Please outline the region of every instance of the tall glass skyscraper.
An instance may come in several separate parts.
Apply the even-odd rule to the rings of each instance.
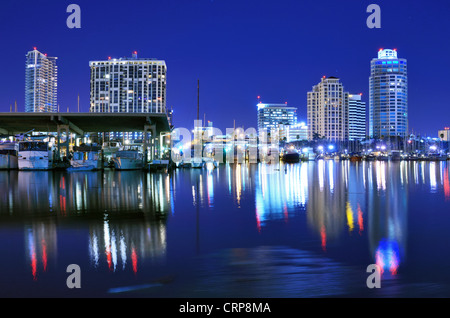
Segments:
[[[28,52],[26,56],[25,83],[25,112],[57,112],[57,74],[56,57],[48,57],[47,55],[40,52],[35,47],[33,50]]]
[[[349,94],[348,119],[349,117],[349,140],[362,140],[366,138],[366,103],[361,100],[362,94]]]
[[[398,59],[396,50],[386,49],[381,49],[378,53],[378,58],[372,59],[371,63],[370,88],[369,111],[369,134],[371,138],[378,139],[384,137],[390,137],[394,136],[405,137],[408,131],[408,94],[407,71],[407,59]]]

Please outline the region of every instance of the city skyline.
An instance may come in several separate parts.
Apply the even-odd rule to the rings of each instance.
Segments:
[[[77,98],[79,94],[81,111],[86,113],[89,109],[89,61],[130,55],[135,50],[141,56],[164,59],[170,67],[167,88],[167,106],[174,108],[174,126],[191,127],[196,116],[196,81],[200,78],[200,118],[205,117],[223,130],[236,120],[236,126],[257,127],[253,106],[259,94],[264,101],[272,103],[288,103],[297,107],[299,120],[306,119],[306,93],[319,76],[335,76],[341,78],[350,92],[363,94],[361,99],[368,104],[370,69],[368,65],[375,52],[384,47],[397,48],[414,66],[410,69],[409,130],[423,135],[436,136],[438,130],[448,126],[445,98],[445,72],[425,67],[425,62],[422,58],[439,36],[449,30],[441,18],[448,4],[441,3],[423,8],[416,3],[404,8],[400,3],[381,2],[383,27],[378,30],[369,30],[365,24],[367,2],[356,5],[328,2],[322,7],[309,2],[301,4],[289,0],[280,5],[259,3],[251,1],[246,3],[214,1],[198,1],[190,4],[173,1],[151,7],[168,19],[160,28],[157,23],[161,18],[156,16],[151,41],[139,41],[141,32],[132,33],[122,45],[110,40],[120,34],[127,34],[138,26],[145,30],[145,25],[138,19],[126,18],[120,27],[112,25],[104,26],[94,16],[103,6],[103,2],[93,3],[80,1],[83,22],[80,30],[70,30],[65,25],[67,3],[40,8],[32,3],[20,9],[13,1],[6,1],[2,19],[4,37],[5,50],[1,52],[3,58],[11,61],[5,67],[6,76],[0,81],[4,93],[0,96],[0,111],[8,112],[17,100],[18,111],[24,111],[23,76],[23,54],[35,46],[52,56],[58,56],[59,77],[58,98],[61,109],[77,110]],[[444,69],[448,64],[445,58],[450,49],[446,42],[437,50],[433,50],[433,57],[440,60]],[[324,33],[325,28],[313,29],[321,21],[327,24],[336,21],[332,32]],[[31,27],[33,14],[44,13],[42,25]],[[344,35],[359,40],[343,44],[339,39]],[[267,66],[274,61],[280,61],[274,72],[267,71]],[[256,22],[271,17],[274,21],[265,25]],[[263,49],[280,43],[280,50]],[[142,3],[141,18],[149,7]],[[112,7],[106,9],[109,14],[117,14]],[[424,25],[432,21],[433,25],[425,31]],[[358,16],[358,19],[344,19],[348,15]],[[423,78],[435,78],[431,84]],[[132,8],[125,2],[124,10]],[[30,32],[22,33],[29,26]],[[409,34],[401,36],[407,29]]]

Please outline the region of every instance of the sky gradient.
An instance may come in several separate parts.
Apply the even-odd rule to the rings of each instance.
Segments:
[[[264,103],[285,103],[298,108],[299,121],[306,121],[307,92],[325,76],[340,77],[346,91],[363,94],[363,100],[368,104],[370,62],[380,48],[397,48],[399,57],[408,59],[409,99],[409,127],[416,133],[436,137],[438,130],[450,126],[450,112],[448,102],[450,58],[449,24],[450,2],[446,0],[415,1],[385,0],[324,0],[320,2],[309,0],[256,1],[252,0],[167,0],[163,1],[71,0],[33,1],[3,0],[0,15],[0,28],[2,72],[0,79],[0,111],[8,112],[17,99],[18,111],[24,111],[25,55],[34,47],[50,56],[58,56],[58,101],[61,110],[76,111],[78,93],[82,112],[89,112],[89,61],[129,56],[136,50],[140,58],[156,58],[165,60],[167,65],[167,106],[174,108],[174,126],[192,128],[197,114],[197,79],[200,79],[200,117],[211,121],[222,131],[233,126],[256,127],[257,118],[256,109],[258,95]],[[71,2],[81,6],[81,29],[68,29],[66,8]],[[381,6],[381,29],[368,29],[366,8],[371,2]]]

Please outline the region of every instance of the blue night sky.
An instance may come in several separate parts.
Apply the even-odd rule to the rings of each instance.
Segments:
[[[33,1],[3,0],[0,15],[0,58],[3,62],[0,80],[0,111],[8,111],[17,99],[19,112],[24,110],[25,54],[35,46],[42,52],[57,57],[59,70],[58,101],[62,110],[76,111],[78,93],[83,113],[89,110],[89,61],[127,56],[136,50],[140,58],[156,58],[165,60],[168,67],[167,106],[173,106],[175,126],[191,128],[196,117],[197,95],[197,79],[200,79],[200,118],[206,112],[206,118],[223,131],[236,120],[236,126],[256,127],[256,107],[258,94],[267,103],[285,103],[298,108],[299,120],[306,120],[306,94],[324,75],[340,77],[346,90],[352,93],[361,93],[368,106],[368,93],[370,62],[380,48],[397,48],[399,57],[408,59],[409,93],[409,124],[412,131],[426,135],[437,136],[437,130],[450,125],[448,102],[450,58],[449,24],[450,4],[448,0],[412,1],[388,0],[276,0],[166,0],[162,1],[74,0]],[[368,29],[366,7],[372,3],[380,4],[382,29]],[[81,6],[81,29],[68,29],[66,8],[71,2]]]

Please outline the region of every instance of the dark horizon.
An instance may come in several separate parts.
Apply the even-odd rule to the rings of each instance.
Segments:
[[[257,95],[265,103],[284,103],[297,108],[299,121],[306,121],[306,93],[326,75],[340,78],[347,92],[363,94],[363,100],[369,107],[368,94],[371,58],[376,58],[379,48],[396,48],[400,58],[408,59],[409,103],[409,127],[413,132],[426,136],[437,136],[438,130],[450,126],[446,101],[448,59],[450,44],[445,40],[450,28],[446,22],[450,4],[445,1],[434,1],[432,6],[422,1],[409,2],[380,0],[375,2],[381,7],[382,29],[368,29],[366,7],[374,1],[355,1],[343,3],[327,0],[318,5],[315,1],[281,1],[275,2],[206,0],[186,1],[172,0],[163,2],[143,1],[128,2],[114,1],[75,1],[81,8],[81,29],[69,29],[66,25],[68,1],[46,1],[42,3],[9,0],[4,2],[0,18],[3,49],[0,56],[6,63],[0,82],[0,111],[8,113],[16,100],[20,111],[24,111],[25,54],[35,47],[42,52],[58,58],[58,102],[62,110],[77,111],[77,99],[79,93],[81,112],[89,112],[89,61],[132,56],[132,51],[138,51],[138,57],[164,59],[167,65],[167,107],[174,108],[174,123],[176,127],[192,127],[197,116],[197,80],[200,80],[200,119],[206,118],[222,131],[233,126],[256,127],[256,113]]]

